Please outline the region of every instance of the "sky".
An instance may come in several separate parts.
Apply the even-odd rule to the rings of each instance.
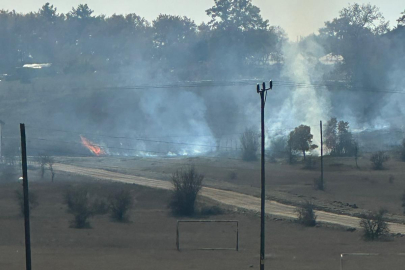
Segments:
[[[338,11],[349,5],[349,1],[341,0],[253,0],[253,4],[259,7],[264,18],[269,20],[271,25],[281,26],[287,33],[290,39],[294,40],[299,36],[305,36],[317,32],[318,29],[323,26],[325,21],[331,20],[338,16]],[[117,0],[113,1],[109,0],[49,0],[49,2],[58,8],[58,12],[66,13],[76,6],[81,3],[87,3],[90,8],[94,10],[96,14],[104,14],[108,16],[114,14],[122,14],[135,13],[151,21],[157,17],[160,13],[167,14],[185,16],[192,18],[197,24],[209,21],[209,17],[205,14],[205,10],[214,5],[214,0]],[[390,27],[396,26],[396,19],[400,18],[400,13],[405,10],[405,0],[357,0],[356,3],[370,3],[379,7],[386,19],[390,21]],[[47,0],[0,0],[0,9],[13,10],[24,13],[32,11],[37,11]]]

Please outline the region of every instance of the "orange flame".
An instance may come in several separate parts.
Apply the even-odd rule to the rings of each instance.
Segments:
[[[95,144],[81,135],[80,134],[81,140],[83,145],[87,148],[94,154],[97,156],[104,155],[105,153],[105,151]]]

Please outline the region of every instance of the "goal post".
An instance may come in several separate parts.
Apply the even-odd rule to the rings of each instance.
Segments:
[[[177,221],[176,232],[176,246],[178,251],[180,251],[180,223],[231,223],[236,224],[236,247],[234,248],[196,248],[199,250],[234,250],[238,251],[239,249],[239,225],[237,220],[179,220]]]

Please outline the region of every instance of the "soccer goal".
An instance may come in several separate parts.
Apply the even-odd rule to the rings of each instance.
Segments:
[[[372,253],[342,253],[340,256],[340,270],[376,270],[387,270],[385,269],[395,270],[404,269],[405,261],[405,253],[388,254]]]
[[[235,247],[196,247],[195,242],[193,247],[182,245],[182,248],[186,249],[205,250],[239,250],[239,225],[237,220],[178,220],[176,230],[176,246],[178,251],[180,251],[180,239],[183,238],[182,243],[191,241],[191,239],[198,243],[205,245],[220,244],[226,243],[229,245],[235,245]],[[236,236],[231,236],[235,232]]]

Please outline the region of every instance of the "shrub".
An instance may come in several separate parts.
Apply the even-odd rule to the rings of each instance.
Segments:
[[[276,158],[282,158],[288,155],[288,138],[285,136],[278,136],[270,141],[270,156]]]
[[[15,193],[17,201],[20,211],[21,215],[24,215],[24,195],[22,191],[20,190],[16,190]],[[38,206],[38,202],[36,194],[31,191],[29,193],[29,207],[30,211],[37,207]]]
[[[113,193],[109,196],[109,204],[111,212],[111,218],[119,222],[123,222],[128,220],[127,212],[131,207],[133,203],[133,199],[131,195],[131,192],[127,190],[120,190]]]
[[[240,138],[240,140],[242,147],[242,159],[246,161],[253,161],[257,160],[257,156],[256,154],[259,147],[259,144],[258,135],[251,127],[250,129],[246,129],[242,134]]]
[[[200,213],[201,215],[210,216],[223,214],[224,212],[219,206],[213,205],[215,206],[207,207],[202,207],[200,211]]]
[[[233,180],[237,179],[237,172],[233,171],[230,171],[228,174],[228,178],[231,180]]]
[[[80,187],[70,188],[65,195],[65,202],[68,207],[68,212],[74,215],[74,219],[72,222],[71,226],[75,228],[89,228],[91,224],[87,221],[91,217],[100,214],[105,214],[108,210],[106,203],[97,196],[89,192],[87,188],[82,186]]]
[[[317,218],[314,211],[314,205],[310,202],[306,201],[305,204],[297,208],[296,211],[298,219],[298,222],[306,226],[312,227],[316,225],[316,218]]]
[[[304,165],[303,169],[312,170],[316,168],[316,158],[312,156],[307,156],[307,157],[304,161]]]
[[[384,169],[383,163],[389,160],[389,156],[385,154],[386,153],[382,151],[378,151],[371,156],[370,160],[372,163],[372,168],[375,170],[380,170]]]
[[[323,191],[325,187],[324,188],[324,183],[321,178],[322,177],[316,177],[318,178],[314,178],[314,188],[317,190],[321,190]]]
[[[383,209],[382,209],[378,211],[378,212],[365,215],[360,221],[360,225],[363,229],[363,236],[365,240],[376,240],[386,236],[389,234],[389,230],[387,222],[384,221],[384,215],[385,215],[387,211]]]
[[[175,215],[192,216],[195,212],[195,204],[197,196],[202,187],[202,182],[204,178],[204,175],[198,173],[194,166],[190,166],[187,170],[177,170],[172,176],[172,183],[174,188],[172,197],[169,206]]]

